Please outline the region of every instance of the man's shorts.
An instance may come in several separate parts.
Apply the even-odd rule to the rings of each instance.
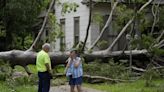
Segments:
[[[69,83],[69,85],[81,85],[82,83],[82,75],[81,77],[75,78],[70,78]]]

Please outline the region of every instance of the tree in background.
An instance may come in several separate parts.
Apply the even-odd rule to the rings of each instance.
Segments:
[[[13,49],[22,49],[29,48],[30,45],[27,45],[32,43],[32,38],[33,26],[38,20],[38,16],[43,9],[47,9],[46,8],[49,2],[49,0],[45,0],[41,1],[37,0],[1,0],[2,3],[2,1],[4,2],[3,6],[0,10],[0,19],[3,24],[5,28],[6,34],[5,38],[6,40],[6,50]],[[29,47],[26,47],[27,46]]]

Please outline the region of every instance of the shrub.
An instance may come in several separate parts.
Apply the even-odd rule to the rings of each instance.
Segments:
[[[117,79],[115,78],[124,79],[129,79],[129,73],[126,69],[126,68],[123,64],[115,63],[114,62],[112,59],[108,61],[110,62],[108,63],[103,63],[101,62],[100,64],[100,60],[96,60],[92,63],[82,65],[84,66],[84,73],[87,74],[92,75],[103,76],[113,78]]]
[[[5,63],[4,61],[0,60],[0,80],[3,81],[4,81],[9,78],[12,72],[12,70],[9,64],[10,63]]]
[[[100,50],[103,50],[107,48],[108,46],[108,41],[102,40],[98,42],[97,45]]]
[[[147,71],[143,74],[142,78],[143,76],[143,79],[147,80],[145,82],[145,86],[148,87],[154,86],[153,81],[153,79],[159,79],[160,78],[160,74],[154,69],[153,70],[153,65],[151,64],[149,64],[147,68]]]

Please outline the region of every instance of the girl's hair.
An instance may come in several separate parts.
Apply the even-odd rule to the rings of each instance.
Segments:
[[[73,49],[69,52],[72,53],[74,51],[76,53],[77,57],[80,57],[80,53],[77,51],[79,50]]]

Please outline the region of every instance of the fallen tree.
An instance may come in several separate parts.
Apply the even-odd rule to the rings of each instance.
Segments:
[[[48,15],[55,1],[56,0],[52,0],[49,7],[43,22],[42,26],[38,35],[34,42],[30,48],[31,49],[29,49],[25,51],[18,50],[14,50],[2,52],[0,52],[0,59],[4,60],[5,61],[10,63],[13,68],[14,68],[15,65],[19,65],[24,67],[27,73],[30,74],[30,72],[27,66],[27,65],[31,64],[35,64],[35,63],[37,52],[33,51],[35,47],[35,45],[39,42],[39,38],[40,38],[44,30],[43,30],[46,24],[48,17]],[[129,59],[130,51],[123,51],[125,52],[120,51],[116,51],[112,52],[111,49],[115,44],[121,36],[126,30],[129,25],[131,24],[134,19],[134,17],[133,17],[122,30],[118,36],[112,44],[113,45],[110,45],[108,49],[100,51],[93,51],[92,53],[84,52],[82,56],[85,60],[85,62],[90,62],[95,60],[96,59],[101,59],[103,61],[107,61],[107,59],[112,58],[116,60],[126,59],[127,60]],[[52,64],[53,67],[59,64],[65,64],[65,62],[68,57],[68,53],[66,52],[62,53],[50,52],[49,54],[51,58]],[[132,50],[132,55],[134,60],[135,59],[139,61],[149,60],[149,52],[146,50]],[[151,3],[152,0],[149,0],[147,3],[142,6],[138,12],[139,13],[147,6]],[[116,7],[117,3],[115,3],[114,7]],[[161,35],[159,39],[158,37],[159,41],[161,39]],[[111,15],[112,17],[112,14]]]
[[[24,67],[30,64],[35,64],[36,56],[37,53],[32,51],[27,51],[15,50],[11,50],[13,51],[0,52],[0,59],[7,61],[9,61],[11,65],[11,66],[20,65]],[[103,52],[98,52],[100,51],[92,53],[87,53],[83,54],[83,58],[85,59],[85,62],[90,62],[95,60],[96,59],[101,59],[103,60],[107,58],[115,58],[124,59],[128,59],[129,54],[130,56],[130,51],[125,51],[124,56],[122,57],[120,57],[122,53],[122,51],[118,51],[107,54]],[[53,66],[61,64],[65,64],[65,62],[69,55],[66,53],[59,53],[51,52],[49,53],[52,63]],[[134,50],[133,49],[132,54],[135,60],[136,59],[144,59],[141,57],[146,57],[146,55],[147,51],[145,50]]]

